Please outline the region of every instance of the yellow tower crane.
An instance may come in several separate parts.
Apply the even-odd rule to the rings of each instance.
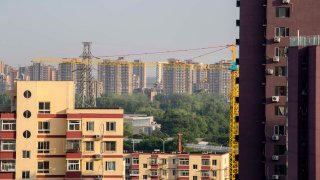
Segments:
[[[232,45],[232,54],[233,66],[230,68],[231,72],[231,79],[230,100],[230,118],[229,143],[229,147],[231,150],[229,154],[229,168],[230,180],[236,180],[238,175],[238,171],[239,165],[238,161],[239,149],[238,151],[239,145],[238,141],[239,135],[239,121],[238,123],[239,117],[239,70],[237,65],[235,61],[236,59],[236,54],[235,47],[236,46]]]

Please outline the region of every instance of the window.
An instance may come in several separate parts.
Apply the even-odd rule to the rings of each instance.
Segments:
[[[38,163],[38,173],[49,173],[49,161],[41,161],[39,162]]]
[[[274,128],[274,134],[277,135],[286,135],[286,133],[285,126],[281,125],[275,125]]]
[[[285,27],[276,27],[275,30],[275,36],[281,37],[285,37],[289,36],[289,28]]]
[[[80,171],[80,160],[67,160],[67,171]]]
[[[198,180],[198,177],[197,176],[193,176],[193,180]]]
[[[15,161],[11,160],[6,161],[5,159],[4,161],[0,161],[1,168],[1,172],[15,172]]]
[[[172,159],[172,164],[176,164],[176,159]]]
[[[69,152],[79,152],[80,150],[81,145],[81,141],[79,140],[67,140],[66,146],[66,150]]]
[[[132,164],[139,164],[139,158],[132,158]]]
[[[172,175],[175,176],[176,174],[176,170],[172,170]]]
[[[94,141],[88,141],[86,142],[85,143],[86,151],[94,151]]]
[[[285,86],[276,86],[275,89],[275,95],[278,96],[286,96],[287,94],[287,87]]]
[[[31,132],[27,130],[23,132],[23,137],[26,138],[30,138],[31,134]]]
[[[31,116],[31,112],[29,110],[25,110],[27,111],[24,111],[23,116],[26,118],[30,118]]]
[[[179,171],[179,176],[189,176],[189,171],[187,170],[183,170]]]
[[[212,173],[213,171],[213,177],[216,177],[217,175],[217,170],[213,170]]]
[[[275,106],[275,115],[280,116],[286,116],[287,113],[286,106]]]
[[[38,122],[38,133],[41,134],[45,134],[50,133],[50,122]]]
[[[114,141],[107,141],[105,142],[104,143],[104,147],[105,145],[104,150],[107,151],[116,151],[116,142]]]
[[[130,172],[131,175],[139,175],[139,169],[132,169]]]
[[[30,171],[22,171],[22,179],[29,179],[30,177]]]
[[[86,162],[86,170],[89,171],[93,171],[94,167],[94,162],[92,161],[88,161],[90,162]]]
[[[280,175],[286,175],[287,169],[286,165],[275,165],[274,168],[275,174]]]
[[[80,121],[75,120],[72,120],[68,121],[68,130],[71,131],[79,131],[80,129]]]
[[[162,164],[165,165],[167,164],[167,159],[162,159]]]
[[[50,114],[50,102],[39,102],[39,108],[38,113],[41,114]]]
[[[180,160],[179,158],[179,164],[182,165],[189,165],[189,159],[185,158],[181,158]]]
[[[86,122],[86,130],[89,131],[94,131],[94,122],[92,121],[90,122]]]
[[[150,163],[152,165],[157,165],[158,163],[158,159],[156,158],[151,158]]]
[[[212,165],[215,166],[217,165],[217,160],[212,160]]]
[[[204,166],[210,165],[210,163],[209,159],[202,159],[202,165],[206,165]]]
[[[49,153],[49,141],[44,141],[42,142],[38,142],[38,153]]]
[[[107,122],[106,125],[106,130],[109,131],[116,131],[116,122]]]
[[[24,95],[25,98],[30,98],[31,97],[31,93],[28,89],[27,91],[25,91],[23,95]]]
[[[143,180],[147,180],[147,175],[143,175]]]
[[[287,67],[282,66],[279,66],[275,67],[275,76],[286,76],[287,75],[286,68]]]
[[[202,171],[202,177],[209,177],[210,175],[209,176],[209,171]]]
[[[274,145],[274,155],[285,155],[287,150],[286,145]]]
[[[151,169],[150,171],[150,175],[154,177],[154,176],[158,176],[158,170],[154,169]]]
[[[195,163],[193,166],[193,169],[197,169],[197,165]]]
[[[125,158],[125,160],[126,164],[130,164],[130,158]]]
[[[290,8],[288,7],[277,7],[276,12],[276,17],[281,18],[286,18],[290,17]]]
[[[275,47],[275,56],[282,57],[286,57],[288,52],[288,47]]]
[[[11,140],[2,140],[1,142],[0,140],[1,148],[0,150],[3,151],[15,151],[15,141]]]
[[[31,152],[26,150],[25,149],[22,153],[22,158],[30,158],[31,154]]]
[[[167,176],[167,171],[166,170],[162,170],[162,174],[163,176]]]
[[[147,164],[143,164],[143,168],[147,168]]]
[[[11,120],[4,120],[2,121],[1,122],[1,130],[4,131],[15,131],[16,129],[16,125],[15,121]]]
[[[107,161],[106,164],[106,170],[109,171],[115,171],[116,169],[116,165],[115,161]]]

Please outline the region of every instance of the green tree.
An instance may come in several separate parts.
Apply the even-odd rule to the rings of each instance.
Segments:
[[[131,137],[133,133],[133,128],[131,123],[124,122],[124,127],[123,128],[124,132],[124,136],[127,137]]]

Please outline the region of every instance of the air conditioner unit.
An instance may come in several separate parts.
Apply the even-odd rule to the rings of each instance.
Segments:
[[[266,74],[268,75],[272,75],[274,72],[274,70],[269,68],[266,69]]]
[[[276,43],[280,43],[281,39],[279,36],[275,36],[277,37],[274,37],[274,42]]]
[[[102,139],[102,135],[95,135],[95,140],[101,140]]]
[[[101,154],[95,154],[94,157],[96,159],[102,159],[103,157],[103,155]]]
[[[279,141],[279,135],[273,135],[272,138],[273,141]]]
[[[279,56],[275,56],[274,58],[273,56],[273,62],[279,63],[278,62],[280,61],[280,57]]]
[[[279,156],[277,155],[273,155],[272,158],[273,161],[278,161],[279,160]]]
[[[279,175],[272,175],[272,179],[275,180],[279,179]]]
[[[272,96],[272,102],[279,102],[280,98],[279,96]]]
[[[282,0],[282,3],[285,4],[289,4],[290,2],[290,0]]]

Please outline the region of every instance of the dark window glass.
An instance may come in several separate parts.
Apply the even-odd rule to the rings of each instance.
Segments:
[[[281,18],[286,18],[290,17],[290,8],[288,7],[277,7],[276,13],[276,17]]]
[[[31,116],[31,112],[29,110],[25,110],[27,111],[24,111],[23,116],[26,118],[30,118]]]
[[[30,131],[27,130],[23,132],[23,137],[26,138],[30,138],[31,134]]]
[[[274,155],[285,155],[286,153],[286,145],[275,145],[274,148]]]
[[[275,115],[280,116],[286,116],[287,112],[286,106],[275,106]]]
[[[276,86],[275,89],[275,95],[278,96],[286,96],[287,94],[287,87],[285,86]]]
[[[275,174],[280,175],[286,175],[287,168],[286,165],[275,165],[274,168]]]
[[[31,96],[31,92],[28,90],[24,92],[24,97],[26,98],[30,98]]]
[[[286,67],[282,66],[279,66],[275,67],[275,76],[286,76],[287,72],[286,74]]]

